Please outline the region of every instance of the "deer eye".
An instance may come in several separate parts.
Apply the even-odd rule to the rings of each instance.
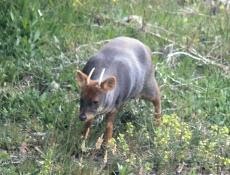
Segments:
[[[95,100],[91,102],[94,104],[92,105],[98,105],[99,103],[100,102]]]

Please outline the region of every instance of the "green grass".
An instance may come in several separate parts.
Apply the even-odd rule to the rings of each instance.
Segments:
[[[168,54],[179,51],[190,52],[192,48],[208,59],[229,67],[230,56],[230,26],[229,11],[222,5],[218,6],[217,14],[212,14],[212,8],[199,1],[175,1],[171,0],[163,1],[158,0],[130,1],[113,0],[101,1],[92,0],[82,1],[75,0],[61,1],[56,0],[42,1],[29,0],[13,1],[1,0],[0,5],[0,111],[0,174],[74,174],[79,175],[110,174],[115,171],[123,175],[130,174],[176,174],[177,167],[183,167],[180,174],[227,174],[230,166],[229,148],[230,140],[229,132],[230,120],[230,85],[229,72],[215,65],[207,64],[184,55],[174,56],[169,63]],[[108,150],[106,167],[103,156],[95,159],[95,145],[104,130],[104,122],[96,122],[89,139],[85,141],[80,138],[83,123],[78,120],[79,98],[79,90],[75,81],[74,72],[83,67],[89,57],[103,45],[97,42],[123,35],[139,39],[145,43],[155,52],[163,52],[159,55],[153,55],[153,61],[156,65],[157,72],[156,77],[161,87],[162,105],[164,115],[161,126],[157,127],[153,121],[153,109],[152,104],[139,100],[131,101],[117,116],[113,139]],[[121,24],[123,18],[130,15],[142,16],[146,25],[146,30],[141,30],[137,22]],[[150,33],[157,33],[158,37]]]

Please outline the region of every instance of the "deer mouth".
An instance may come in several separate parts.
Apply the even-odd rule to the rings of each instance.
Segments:
[[[85,121],[86,122],[95,118],[95,115],[94,115],[90,113],[81,113],[79,117],[79,118],[81,121]]]

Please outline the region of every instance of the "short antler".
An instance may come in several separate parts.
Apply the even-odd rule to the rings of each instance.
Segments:
[[[99,87],[101,84],[102,80],[105,70],[105,69],[104,67],[100,75],[99,82]]]
[[[95,68],[96,67],[92,68],[87,78],[87,84],[89,84],[90,79],[95,69]]]

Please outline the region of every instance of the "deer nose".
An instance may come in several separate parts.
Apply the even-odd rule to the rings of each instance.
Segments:
[[[85,121],[87,117],[83,112],[82,115],[81,113],[79,117],[81,121]]]

